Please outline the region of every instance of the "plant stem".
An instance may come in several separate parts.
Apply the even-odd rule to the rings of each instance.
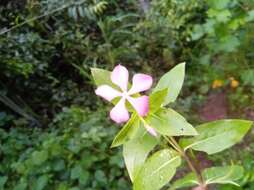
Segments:
[[[195,173],[196,176],[200,185],[203,189],[204,190],[208,190],[207,186],[206,185],[200,170],[196,168],[189,157],[185,152],[179,145],[175,139],[173,138],[175,137],[165,137],[165,136],[163,137],[167,139],[166,140],[170,143],[170,145],[174,147],[176,151],[178,151],[180,154],[186,161],[188,165],[188,166],[193,173]]]
[[[28,19],[23,22],[21,22],[21,23],[7,29],[5,29],[1,31],[0,30],[0,35],[2,35],[11,31],[24,25],[34,21],[42,18],[53,14],[57,12],[61,11],[67,8],[76,4],[77,4],[76,1],[75,3],[71,3],[63,5],[63,6],[58,8],[51,11],[49,11],[41,15]],[[85,2],[84,0],[80,2],[78,3],[81,4]]]

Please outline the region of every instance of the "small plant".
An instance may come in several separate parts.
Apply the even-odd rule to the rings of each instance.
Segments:
[[[132,87],[128,82],[129,75],[128,71],[125,67],[120,65],[116,66],[112,72],[96,68],[92,68],[92,74],[97,87],[96,94],[113,103],[116,106],[111,110],[110,115],[111,119],[117,123],[122,123],[127,122],[116,136],[111,147],[115,147],[123,145],[123,154],[125,162],[134,190],[158,190],[166,186],[176,173],[176,169],[180,166],[184,159],[191,172],[184,177],[175,181],[169,185],[169,189],[176,189],[185,187],[196,186],[200,189],[208,189],[208,184],[231,184],[238,185],[236,181],[242,177],[243,173],[243,168],[238,165],[233,165],[208,168],[201,171],[195,156],[195,151],[201,151],[211,155],[222,151],[241,141],[252,125],[251,121],[235,119],[220,120],[202,124],[194,128],[186,119],[167,105],[175,101],[182,87],[185,74],[185,62],[178,65],[162,77],[149,96],[139,94],[149,89],[152,85],[152,77],[144,74],[135,74],[132,81]]]

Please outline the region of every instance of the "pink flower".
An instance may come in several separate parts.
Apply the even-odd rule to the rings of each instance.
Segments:
[[[114,68],[111,74],[111,81],[115,84],[121,88],[121,92],[107,85],[102,85],[98,87],[95,91],[96,95],[100,96],[106,100],[111,101],[117,97],[122,97],[119,101],[115,106],[110,112],[110,118],[117,123],[121,123],[125,122],[129,120],[129,113],[126,107],[126,101],[128,101],[133,107],[140,116],[146,116],[149,110],[149,97],[144,95],[136,98],[132,97],[134,94],[145,91],[151,88],[153,80],[151,76],[144,74],[139,73],[134,75],[132,81],[133,85],[128,91],[128,84],[129,74],[127,69],[123,65],[119,65]]]

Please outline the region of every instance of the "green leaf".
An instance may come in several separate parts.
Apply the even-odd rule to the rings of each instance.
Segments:
[[[153,91],[154,94],[154,92],[162,90],[166,88],[168,89],[168,94],[163,103],[165,105],[166,105],[171,102],[174,102],[179,94],[182,87],[184,81],[185,71],[185,63],[181,63],[176,66],[168,72],[162,76],[157,85]]]
[[[240,141],[245,135],[248,131],[252,125],[253,121],[241,120],[218,120],[220,121],[216,121],[203,124],[196,127],[196,129],[199,134],[198,136],[191,138],[189,138],[181,139],[180,143],[182,147],[186,150],[189,148],[191,148],[198,151],[203,151],[208,153],[209,154],[213,154],[224,150],[232,146]]]
[[[245,85],[250,85],[254,86],[254,69],[250,69],[246,70],[240,73],[242,74],[240,75],[242,80]]]
[[[176,153],[169,149],[165,149],[157,152],[152,155],[145,163],[142,168],[140,172],[134,181],[134,190],[158,190],[168,183],[174,175],[176,171],[176,168],[181,164],[181,160],[180,156],[176,155]]]
[[[133,182],[139,172],[147,157],[151,150],[157,145],[158,141],[157,139],[153,137],[149,134],[147,132],[142,125],[140,125],[135,138],[129,141],[123,145],[123,154],[125,163],[130,177]]]
[[[28,186],[27,182],[26,182],[22,180],[20,181],[22,182],[17,183],[13,190],[27,190],[27,186]]]
[[[193,30],[191,36],[193,41],[194,40],[198,40],[205,35],[205,30],[203,25],[197,24],[195,26],[194,24]]]
[[[46,186],[48,182],[49,179],[48,176],[44,175],[42,176],[40,176],[35,182],[35,183],[33,187],[34,190],[43,190]]]
[[[80,188],[78,187],[73,187],[68,190],[80,190]]]
[[[218,9],[226,9],[231,0],[208,0],[208,5],[213,8]]]
[[[48,158],[48,152],[44,150],[40,151],[34,151],[32,154],[32,158],[31,156],[32,162],[34,165],[39,165],[46,161]]]
[[[237,37],[230,35],[228,35],[228,36],[224,38],[218,43],[216,43],[217,50],[216,51],[232,52],[236,50],[236,48],[240,46],[241,42]]]
[[[234,165],[232,166],[214,167],[206,169],[202,172],[202,175],[205,180],[206,184],[228,184],[239,185],[235,182],[243,177],[243,170],[242,166]],[[195,186],[199,184],[197,179],[194,173],[189,173],[184,177],[180,179],[175,181],[172,185],[169,190],[172,190],[186,187],[190,187]]]
[[[111,147],[115,147],[119,146],[123,144],[130,139],[138,128],[138,127],[140,124],[140,120],[138,118],[136,113],[134,113],[128,122],[127,122],[116,136],[114,139],[112,144]]]
[[[155,112],[162,106],[165,99],[168,93],[168,89],[166,87],[165,89],[157,91],[153,93],[149,96],[149,113],[153,113]]]
[[[6,176],[0,176],[0,189],[4,189],[4,186],[8,179],[8,177]]]
[[[65,164],[64,160],[60,159],[56,160],[56,161],[52,163],[52,169],[55,171],[60,171],[65,169]]]
[[[75,167],[71,169],[71,179],[79,179],[80,175],[81,176],[83,168],[82,170],[82,167],[80,165],[76,165]]]
[[[209,9],[207,12],[208,16],[211,18],[215,18],[217,22],[226,23],[228,20],[229,22],[230,17],[232,16],[231,12],[227,9],[225,10],[221,10]]]
[[[181,188],[196,186],[200,185],[199,184],[199,183],[195,174],[193,173],[194,172],[190,173],[183,177],[175,181],[174,182],[170,187],[168,190],[173,190]]]
[[[250,10],[249,12],[248,10],[248,14],[245,19],[246,19],[247,22],[250,22],[254,20],[254,10]]]
[[[204,170],[205,171],[201,174],[203,175],[205,180],[206,180],[206,184],[215,184],[213,183],[220,184],[231,184],[239,186],[235,181],[236,181],[242,178],[244,173],[244,171],[243,167],[236,165],[232,166],[216,167],[214,167],[211,168]]]
[[[157,131],[161,134],[163,135],[172,136],[185,136],[183,135],[190,136],[194,136],[198,134],[191,124],[187,122],[185,118],[178,113],[172,109],[160,108],[156,113],[152,114],[147,118],[147,122]]]
[[[107,176],[106,176],[104,171],[100,170],[96,170],[95,174],[94,175],[95,181],[96,181],[102,184],[106,185],[107,183]]]
[[[83,170],[83,171],[79,177],[79,183],[83,185],[84,185],[88,182],[89,178],[89,172],[85,170]]]
[[[95,68],[91,68],[91,72],[95,83],[97,86],[103,85],[107,85],[111,86],[116,87],[111,81],[110,75],[111,77],[111,72],[103,69]]]

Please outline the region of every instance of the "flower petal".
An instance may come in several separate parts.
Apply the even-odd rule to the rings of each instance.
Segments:
[[[157,133],[156,130],[148,125],[144,125],[145,129],[153,136],[157,137]]]
[[[110,115],[111,119],[117,123],[121,123],[125,122],[129,120],[129,115],[128,111],[125,106],[125,100],[123,97],[110,112]]]
[[[128,85],[128,80],[129,74],[127,69],[123,66],[119,64],[120,65],[117,65],[114,69],[111,74],[111,79],[113,83],[120,87],[123,91],[127,91]]]
[[[130,97],[127,97],[128,100],[140,116],[144,116],[148,113],[149,109],[149,97],[147,96],[143,96],[135,98],[128,96]]]
[[[102,85],[98,87],[95,91],[96,95],[97,95],[103,98],[108,101],[110,101],[117,97],[121,96],[121,93],[111,87],[107,85]]]
[[[151,88],[153,81],[152,77],[150,75],[142,74],[138,73],[140,74],[135,74],[133,77],[132,82],[132,86],[130,90],[129,91],[130,96],[132,94],[134,94],[140,92],[145,91]]]

